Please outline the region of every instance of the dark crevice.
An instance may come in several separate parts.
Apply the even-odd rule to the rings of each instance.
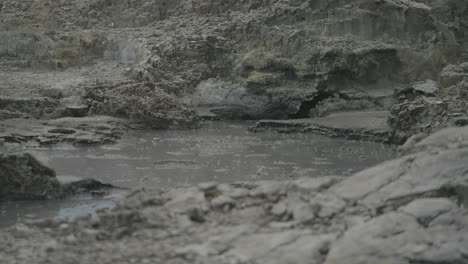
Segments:
[[[324,91],[320,91],[315,94],[315,95],[312,100],[303,101],[301,104],[299,109],[297,113],[289,115],[289,119],[294,119],[309,118],[311,109],[316,108],[317,104],[324,100],[328,98],[333,97],[334,94],[330,92]]]

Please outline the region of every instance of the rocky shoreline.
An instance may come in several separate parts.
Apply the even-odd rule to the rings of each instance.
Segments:
[[[116,143],[126,131],[134,129],[189,129],[198,127],[200,120],[258,120],[250,132],[314,133],[332,137],[400,144],[401,156],[348,177],[336,175],[272,182],[206,183],[187,188],[136,190],[126,193],[115,209],[99,211],[95,216],[70,221],[50,219],[0,230],[0,263],[210,263],[425,264],[468,263],[468,107],[468,3],[463,0],[265,0],[238,1],[210,0],[139,1],[109,0],[0,0],[0,200],[53,199],[113,187],[90,179],[66,185],[57,180],[54,172],[32,155],[11,148],[31,148],[64,143],[80,146]]]
[[[97,216],[84,218],[73,221],[49,220],[27,225],[19,225],[0,232],[1,259],[9,263],[85,263],[89,260],[101,263],[318,263],[466,263],[468,246],[468,205],[467,186],[468,128],[452,128],[434,134],[407,148],[408,154],[348,177],[333,176],[304,178],[292,181],[268,182],[242,182],[230,184],[206,183],[195,187],[164,190],[135,190],[122,198],[115,209],[98,212]]]

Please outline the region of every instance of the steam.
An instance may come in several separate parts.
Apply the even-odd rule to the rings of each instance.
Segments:
[[[246,88],[238,84],[230,83],[217,80],[213,79],[209,79],[200,83],[196,90],[192,103],[197,106],[253,106],[260,103],[261,104],[268,100],[265,96],[255,96],[247,93]]]
[[[104,57],[105,59],[117,62],[124,62],[126,63],[138,61],[139,59],[143,57],[143,49],[140,44],[134,39],[125,39],[116,42],[114,48],[109,49],[104,52]]]

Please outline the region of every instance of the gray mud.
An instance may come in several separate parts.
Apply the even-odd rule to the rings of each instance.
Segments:
[[[247,131],[249,124],[207,123],[201,130],[131,132],[115,145],[80,148],[67,146],[40,150],[49,157],[51,166],[56,169],[58,174],[83,178],[92,178],[119,186],[132,188],[141,187],[169,187],[189,185],[210,181],[227,182],[261,180],[277,180],[294,178],[304,176],[347,175],[394,157],[393,147],[381,144],[335,139],[313,135],[266,133],[254,134]]]
[[[50,148],[33,149],[48,160],[49,165],[55,169],[59,178],[63,179],[84,178],[92,178],[124,188],[155,188],[189,186],[199,183],[211,181],[224,182],[278,180],[334,175],[350,175],[358,171],[394,157],[395,153],[394,147],[379,143],[354,141],[330,138],[312,134],[282,134],[274,132],[250,133],[247,128],[254,123],[237,123],[207,122],[199,130],[133,131],[125,135],[119,144],[87,147],[74,147],[70,145],[60,145]],[[100,208],[113,206],[112,202],[105,198],[81,196],[60,201],[38,202],[16,202],[0,205],[0,222],[5,226],[21,221],[53,217],[74,217],[89,214]]]

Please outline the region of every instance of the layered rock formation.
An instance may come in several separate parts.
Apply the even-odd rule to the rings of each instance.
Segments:
[[[400,102],[392,107],[389,123],[395,133],[401,138],[406,138],[419,133],[429,134],[443,128],[454,126],[464,126],[468,124],[468,118],[467,107],[468,99],[467,95],[468,83],[468,63],[463,63],[459,65],[448,65],[440,72],[439,83],[431,82],[416,83],[410,88],[400,92],[399,99]]]
[[[449,63],[456,63],[464,54],[467,7],[462,0],[435,1],[383,0],[336,1],[332,0],[310,1],[271,0],[267,1],[223,1],[219,0],[137,1],[80,0],[66,1],[24,1],[2,0],[0,13],[2,36],[0,43],[0,64],[8,77],[0,95],[11,97],[21,96],[48,97],[58,96],[65,104],[71,102],[70,97],[90,107],[90,113],[104,114],[130,117],[143,122],[150,127],[192,126],[197,120],[193,107],[208,107],[217,118],[243,118],[252,119],[267,118],[282,119],[320,116],[343,110],[388,110],[396,100],[392,96],[395,89],[403,88],[414,82],[429,79],[437,81],[439,72]],[[3,117],[31,115],[30,111],[11,113],[10,107],[0,105]],[[35,113],[35,117],[51,117]]]

